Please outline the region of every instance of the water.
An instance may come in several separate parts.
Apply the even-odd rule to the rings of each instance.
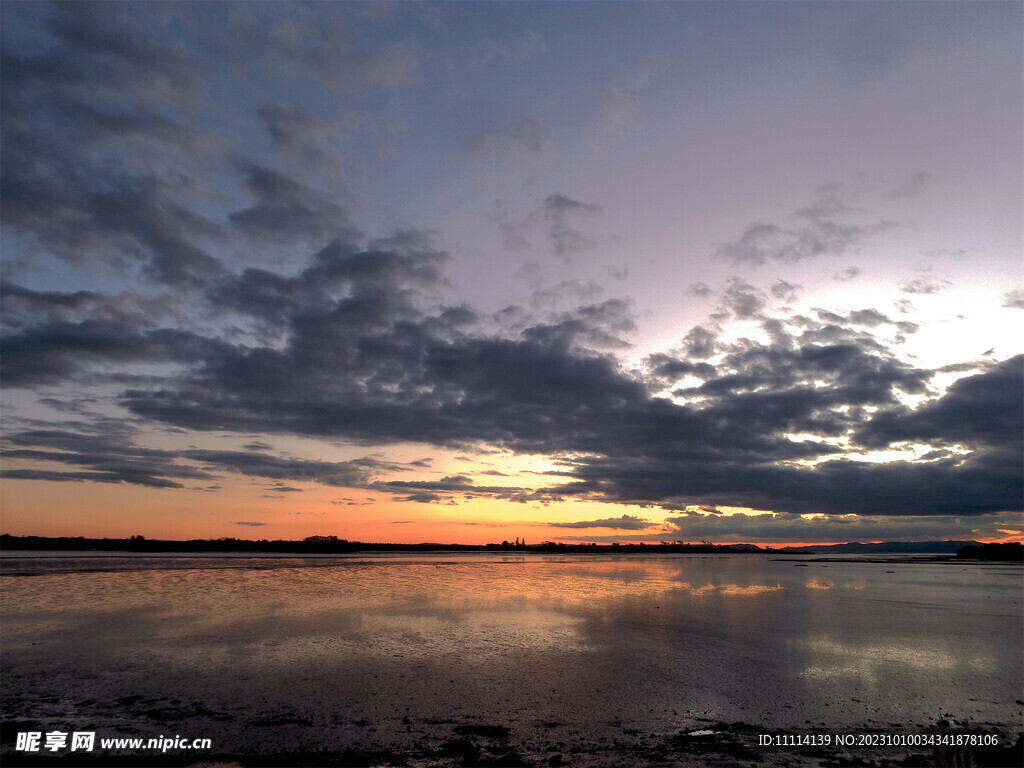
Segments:
[[[100,733],[210,737],[221,754],[372,747],[403,749],[448,738],[460,724],[496,724],[509,728],[514,739],[539,751],[654,737],[715,723],[744,721],[764,728],[918,730],[944,715],[1016,733],[1024,722],[1023,591],[1020,566],[947,562],[820,561],[752,556],[556,556],[441,553],[371,557],[4,557],[2,564],[2,719],[35,729],[96,730]]]

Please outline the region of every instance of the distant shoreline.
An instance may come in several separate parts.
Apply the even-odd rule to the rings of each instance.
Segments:
[[[127,538],[106,538],[19,536],[4,534],[0,536],[0,550],[112,551],[156,554],[177,552],[190,553],[320,554],[324,555],[381,552],[430,552],[583,553],[678,552],[693,553],[777,553],[782,550],[746,544],[725,544],[672,542],[668,543],[587,543],[571,544],[548,542],[532,545],[507,543],[469,544],[358,542],[327,536],[308,537],[302,540],[251,540],[231,538],[179,540],[150,539],[139,536]]]
[[[0,551],[116,552],[139,554],[160,554],[235,553],[241,556],[252,554],[272,554],[335,555],[380,552],[475,552],[565,554],[648,554],[671,553],[698,554],[767,554],[836,555],[861,554],[926,555],[956,555],[958,559],[1004,561],[1024,560],[1024,548],[1020,543],[984,544],[973,541],[852,543],[803,547],[762,547],[751,544],[728,544],[671,542],[591,543],[569,544],[549,541],[534,545],[507,542],[483,544],[395,543],[371,543],[345,540],[332,536],[315,536],[300,540],[249,540],[232,538],[179,540],[150,539],[140,536],[112,538],[18,536],[4,534],[0,536]]]

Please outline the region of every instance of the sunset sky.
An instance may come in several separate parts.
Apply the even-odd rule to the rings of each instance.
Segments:
[[[320,534],[367,541],[484,543],[504,540],[790,542],[1021,538],[1024,483],[1024,222],[1022,218],[1024,24],[1022,3],[597,2],[593,3],[4,3],[2,14],[2,514],[0,532],[21,535],[289,538]]]

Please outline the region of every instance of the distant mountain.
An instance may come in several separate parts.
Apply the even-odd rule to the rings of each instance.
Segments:
[[[925,553],[954,554],[960,549],[966,546],[980,547],[981,543],[971,540],[959,541],[890,542],[872,543],[865,543],[853,542],[841,544],[800,547],[787,547],[774,549],[773,552],[789,554],[892,554],[897,553],[908,554]]]

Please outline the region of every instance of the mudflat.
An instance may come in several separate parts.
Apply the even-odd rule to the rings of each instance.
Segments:
[[[760,765],[953,764],[959,754],[981,764],[1017,764],[1019,734],[1024,731],[1022,570],[1015,564],[774,558],[763,556],[558,556],[440,553],[326,558],[197,557],[21,557],[2,561],[3,758],[5,764],[186,765]],[[92,749],[70,749],[70,733],[96,733]],[[21,733],[40,733],[39,750],[17,749]],[[68,746],[46,749],[46,733],[69,733]],[[112,742],[103,739],[143,739],[142,746]]]

